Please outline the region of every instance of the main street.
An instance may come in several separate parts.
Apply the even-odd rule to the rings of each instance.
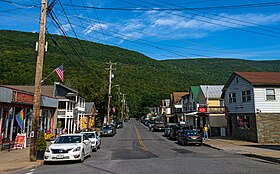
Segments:
[[[255,174],[280,173],[280,168],[279,164],[227,153],[223,151],[214,149],[204,146],[182,146],[162,136],[162,132],[151,132],[139,122],[132,118],[130,121],[124,123],[124,128],[117,130],[117,134],[113,137],[102,137],[102,142],[101,149],[92,153],[92,157],[87,158],[83,163],[75,163],[71,162],[63,163],[59,163],[44,165],[32,171],[32,173],[42,173],[46,174],[63,173],[69,174],[76,173],[97,173],[121,174],[130,173],[161,173],[159,174],[168,173],[211,173],[215,174],[224,173],[253,173]],[[31,171],[23,171],[19,173],[27,173]]]

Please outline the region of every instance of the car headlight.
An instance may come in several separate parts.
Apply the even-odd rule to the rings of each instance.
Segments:
[[[74,148],[73,151],[74,153],[76,151],[80,151],[81,149],[80,145],[79,147]]]
[[[45,151],[45,152],[49,152],[47,153],[51,152],[48,146]]]

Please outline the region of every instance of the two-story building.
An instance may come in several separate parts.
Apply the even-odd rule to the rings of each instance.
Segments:
[[[227,108],[228,117],[229,133],[234,137],[245,140],[256,142],[264,142],[279,143],[280,141],[280,72],[234,72],[231,76],[227,82],[223,89],[223,96],[225,104]]]
[[[183,106],[183,96],[187,95],[189,93],[187,92],[173,92],[170,94],[171,110],[171,116],[169,118],[169,122],[177,123],[178,122],[184,121]]]
[[[58,100],[58,104],[57,111],[55,114],[54,122],[54,126],[56,129],[56,133],[60,134],[61,133],[72,133],[76,131],[81,129],[81,125],[80,122],[81,118],[85,115],[85,100],[84,98],[80,96],[79,92],[61,83],[55,81],[54,85],[42,85],[41,89],[41,93],[42,95],[51,96],[57,99]],[[21,85],[19,86],[13,86],[16,88],[30,92],[34,92],[34,86],[31,86]]]
[[[210,130],[210,136],[226,136],[227,121],[225,117],[224,102],[222,98],[221,99],[223,86],[225,85],[200,85],[200,87],[197,98],[198,107],[197,110],[197,124],[199,128],[201,128],[206,125],[209,126]]]
[[[196,129],[197,127],[197,110],[198,100],[197,100],[199,89],[200,89],[199,86],[191,86],[189,90],[189,94],[187,99],[186,97],[183,102],[186,107],[184,110],[185,121],[186,125],[192,128]]]

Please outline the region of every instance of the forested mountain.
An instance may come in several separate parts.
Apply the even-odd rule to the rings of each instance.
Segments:
[[[109,72],[105,69],[110,66],[105,63],[111,61],[116,64],[114,74],[113,85],[121,85],[121,92],[126,94],[126,99],[132,115],[138,115],[146,107],[159,106],[161,99],[168,98],[170,92],[177,91],[186,91],[190,85],[209,84],[224,84],[232,72],[237,71],[280,71],[280,61],[252,61],[237,59],[193,59],[171,60],[158,61],[137,52],[116,47],[54,35],[47,35],[48,49],[45,55],[43,71],[43,77],[45,77],[61,64],[64,63],[65,73],[65,84],[79,91],[87,100],[96,102],[101,115],[104,113],[106,104],[108,88],[108,80]],[[35,44],[38,38],[38,33],[28,33],[22,32],[1,30],[0,35],[0,84],[5,85],[33,85],[34,83],[37,52],[35,50]],[[117,106],[118,90],[115,86],[112,90],[113,105]],[[53,84],[54,81],[59,81],[57,76],[54,74],[45,80],[44,84]]]

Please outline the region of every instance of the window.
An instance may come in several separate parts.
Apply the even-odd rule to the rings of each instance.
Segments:
[[[229,103],[235,103],[236,101],[236,93],[229,93]]]
[[[275,89],[266,89],[266,100],[275,100],[276,99],[275,94]]]
[[[250,127],[249,116],[237,116],[237,124],[238,128],[243,129],[250,129]]]
[[[242,91],[242,102],[244,102],[251,101],[251,91],[249,90],[245,90],[247,91]]]
[[[59,101],[58,105],[58,109],[66,109],[66,102],[64,101]]]
[[[236,83],[239,83],[239,80],[237,76],[236,79]]]

